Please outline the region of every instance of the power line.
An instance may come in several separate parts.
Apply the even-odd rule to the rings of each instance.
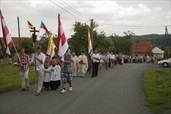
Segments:
[[[81,15],[81,12],[80,12],[69,4],[68,5],[67,1],[63,0],[64,3],[65,1],[65,4],[69,6],[73,11],[77,11],[75,12]]]
[[[49,0],[50,2],[59,7],[63,10],[70,14],[71,15],[76,18],[78,18],[78,17],[69,11],[59,5],[55,2],[51,0]],[[84,21],[84,20],[83,19],[83,21]]]
[[[122,25],[108,24],[102,23],[98,25],[101,26],[109,26],[122,27],[126,27],[139,28],[158,28],[167,26],[171,26],[171,25],[166,25],[152,26],[138,26],[126,25]]]
[[[67,1],[63,0],[62,1],[63,3],[68,6],[69,10],[73,12],[74,14],[78,16],[78,18],[79,18],[84,21],[85,21],[83,17],[82,16],[81,12],[80,12],[69,4],[68,3]],[[54,0],[56,1],[58,0]],[[71,2],[72,2],[72,1],[71,0]]]
[[[87,15],[86,17],[85,15],[83,16],[81,12],[75,8],[74,8],[70,5],[68,6],[71,6],[72,9],[75,9],[75,11],[76,11],[80,14],[81,18],[83,18],[84,20],[85,22],[90,20],[91,18],[91,17]],[[81,2],[79,0],[75,0],[73,1],[79,2]],[[73,0],[65,0],[67,1],[71,1]],[[84,18],[88,19],[86,21]]]

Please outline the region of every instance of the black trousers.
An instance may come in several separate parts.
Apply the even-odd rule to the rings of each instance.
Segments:
[[[50,82],[43,82],[44,89],[46,90],[50,90]]]
[[[93,63],[93,67],[92,71],[93,69],[92,73],[92,77],[96,77],[98,74],[98,72],[99,62],[95,62]]]
[[[105,63],[106,71],[108,68],[108,62],[106,60]]]
[[[59,80],[57,81],[50,81],[50,84],[51,90],[57,90],[60,85],[60,81]]]

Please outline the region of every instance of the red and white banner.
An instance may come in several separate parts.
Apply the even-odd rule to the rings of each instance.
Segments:
[[[60,19],[60,15],[58,15],[58,34],[57,45],[56,54],[60,56],[61,57],[63,57],[66,52],[67,51],[69,46],[68,47],[68,43],[64,33],[63,30]]]
[[[11,54],[8,46],[12,40],[11,36],[7,27],[3,16],[1,12],[1,9],[0,11],[0,17],[2,29],[3,37],[3,43],[6,49],[6,53],[10,55]]]

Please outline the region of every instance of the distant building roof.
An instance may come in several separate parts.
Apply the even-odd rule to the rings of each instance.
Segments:
[[[12,37],[12,39],[14,43],[14,44],[18,49],[19,47],[19,37]],[[28,39],[32,40],[32,38],[26,37],[22,37],[21,36],[20,41],[26,40],[24,39]],[[11,42],[9,45],[9,47],[12,47],[13,46]],[[0,38],[1,42],[3,39],[1,36]]]
[[[132,54],[152,54],[152,42],[148,40],[136,40],[132,41]]]
[[[152,49],[152,52],[156,54],[163,54],[164,52],[164,51],[157,47],[156,47]]]

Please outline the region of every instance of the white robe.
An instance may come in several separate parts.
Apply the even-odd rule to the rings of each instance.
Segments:
[[[78,64],[79,67],[78,72],[81,73],[86,73],[88,69],[88,61],[86,56],[85,55],[81,55],[77,58],[79,59],[79,66]],[[80,63],[82,61],[84,63]]]
[[[72,61],[73,61],[71,65],[72,65],[73,76],[76,76],[78,71],[78,63],[79,61],[77,56],[73,56],[75,57],[72,57]]]
[[[59,65],[55,65],[55,67],[52,67],[51,65],[51,81],[54,81],[61,80],[61,67]]]

